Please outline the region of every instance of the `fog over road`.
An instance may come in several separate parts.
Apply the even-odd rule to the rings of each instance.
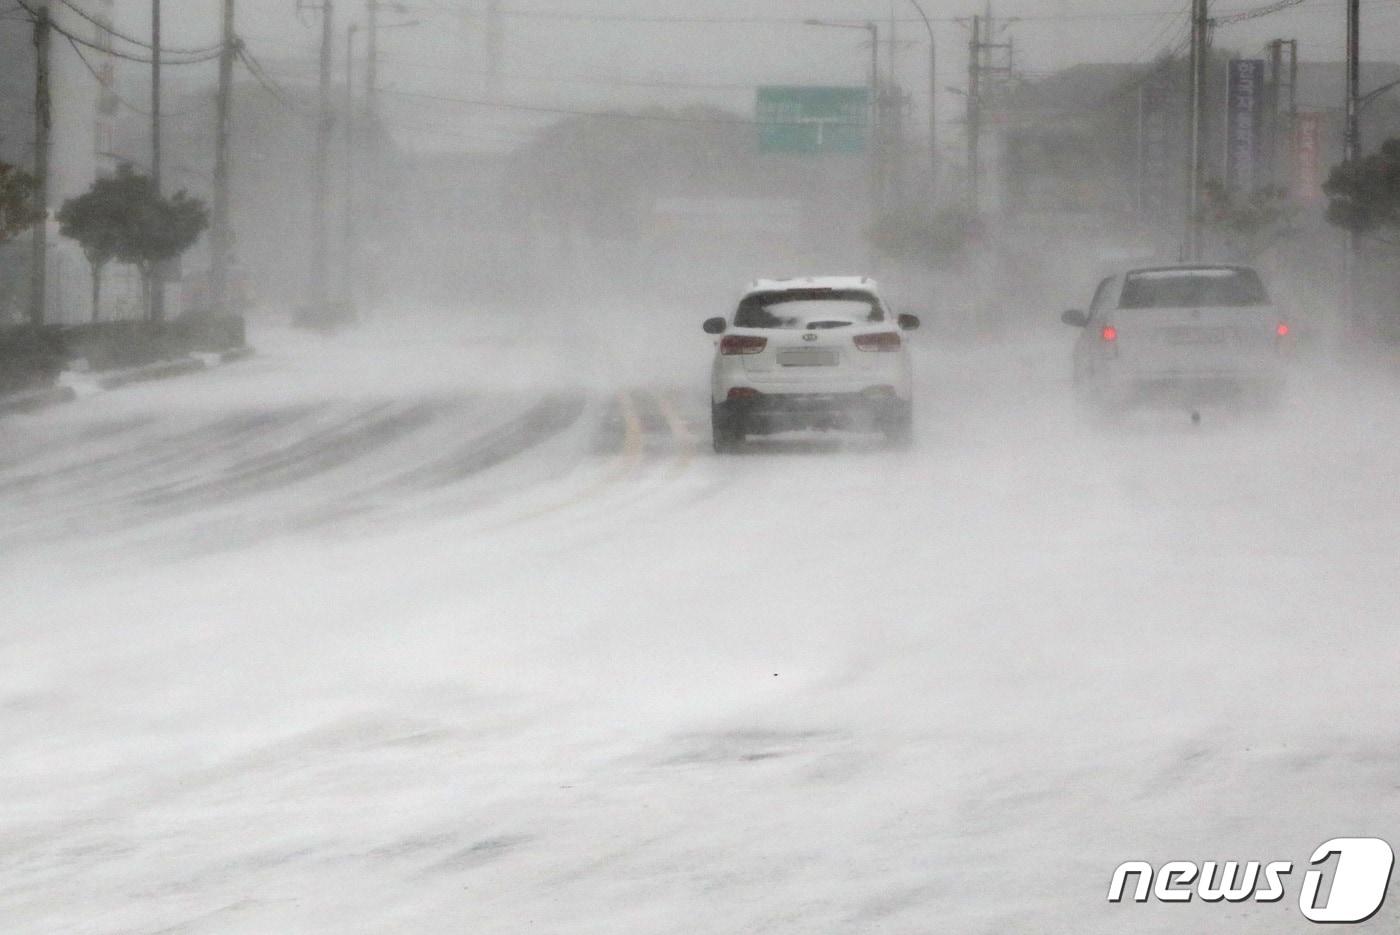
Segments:
[[[193,377],[88,396],[67,407],[0,420],[0,865],[0,928],[9,933],[676,932],[1272,932],[1304,930],[1295,894],[1275,905],[1110,906],[1103,896],[1122,860],[1292,860],[1302,867],[1319,842],[1356,832],[1400,841],[1400,521],[1397,375],[1380,367],[1345,378],[1321,354],[1307,366],[1290,404],[1274,416],[1143,417],[1111,432],[1080,425],[1070,402],[1067,332],[1054,324],[986,346],[917,337],[919,446],[906,454],[819,438],[762,442],[734,458],[711,455],[704,379],[710,340],[680,314],[619,347],[546,323],[524,331],[504,318],[407,330],[386,321],[330,340],[263,327],[256,358]]]

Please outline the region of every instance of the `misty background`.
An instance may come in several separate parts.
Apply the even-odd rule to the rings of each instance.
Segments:
[[[336,119],[329,165],[331,268],[345,294],[366,307],[404,289],[438,305],[464,293],[530,300],[565,281],[632,297],[725,295],[752,277],[833,269],[877,273],[905,284],[910,303],[929,310],[939,273],[870,244],[888,206],[871,213],[865,155],[806,157],[761,152],[756,145],[755,90],[760,85],[867,85],[870,43],[859,30],[815,27],[808,20],[879,25],[882,82],[899,95],[897,136],[879,142],[895,203],[955,207],[964,202],[970,16],[993,16],[1009,72],[983,107],[984,238],[1002,258],[1025,254],[1044,226],[1082,230],[1069,238],[1089,267],[1104,261],[1104,240],[1129,253],[1170,257],[1184,225],[1179,200],[1148,210],[1136,192],[1138,87],[1162,60],[1182,57],[1188,23],[1181,2],[1012,2],[927,5],[937,38],[939,184],[935,193],[927,180],[928,49],[924,25],[907,5],[873,2],[535,3],[384,0],[379,6],[376,95],[367,96],[366,6],[356,2],[336,3],[331,105]],[[245,0],[237,8],[237,31],[259,74],[237,65],[233,129],[232,204],[236,261],[262,301],[306,302],[320,15],[304,3]],[[149,68],[117,58],[111,151],[91,145],[98,88],[86,62],[61,40],[56,46],[53,204],[82,191],[96,172],[149,160]],[[1338,3],[1305,0],[1273,14],[1220,27],[1214,37],[1216,56],[1263,56],[1270,39],[1300,36],[1300,107],[1325,119],[1320,173],[1340,159],[1344,23]],[[163,78],[167,188],[210,196],[216,63],[166,66]],[[0,159],[28,163],[32,50],[24,21],[13,11],[1,23]],[[1399,75],[1400,9],[1364,1],[1363,87],[1376,87]],[[219,5],[211,1],[165,5],[165,45],[204,49],[219,40]],[[1050,165],[1042,139],[1013,151],[1008,141],[1028,133],[1071,132],[1076,154],[1060,162],[1094,163],[1093,178],[1067,179]],[[1323,225],[1317,194],[1298,215],[1317,254],[1307,278],[1337,273],[1336,233]],[[989,252],[979,249],[936,265],[955,268],[958,292],[985,292]],[[120,0],[111,6],[117,31],[139,39],[150,30],[150,4]],[[1364,131],[1376,143],[1400,126],[1400,109],[1384,97],[1365,112]],[[62,294],[80,292],[84,265],[71,249],[57,258]],[[1025,191],[1056,172],[1060,195],[1039,203]],[[59,4],[54,15],[80,33],[90,27]],[[1012,295],[978,295],[961,305],[1003,305]],[[355,57],[352,94],[345,95],[347,42]],[[1259,8],[1216,4],[1216,18]],[[186,259],[187,270],[208,266],[199,250]]]

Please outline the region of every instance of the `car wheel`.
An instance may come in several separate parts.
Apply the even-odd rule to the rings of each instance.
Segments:
[[[718,404],[712,404],[712,434],[714,451],[720,454],[733,453],[741,449],[746,437],[741,419]]]

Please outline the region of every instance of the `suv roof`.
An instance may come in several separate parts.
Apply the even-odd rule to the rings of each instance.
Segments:
[[[755,279],[745,291],[745,295],[764,292],[779,292],[788,290],[807,289],[855,290],[866,291],[878,295],[879,290],[877,282],[869,277],[853,276],[820,276],[782,279]]]
[[[1237,272],[1242,271],[1257,272],[1251,267],[1235,264],[1195,263],[1176,264],[1142,267],[1131,267],[1121,271],[1126,276],[1148,273],[1166,273],[1213,272],[1230,271]]]

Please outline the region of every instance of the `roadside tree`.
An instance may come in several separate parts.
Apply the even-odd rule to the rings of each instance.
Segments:
[[[94,307],[96,313],[103,267],[113,259],[136,266],[141,277],[144,307],[149,318],[154,279],[160,265],[181,255],[192,246],[208,225],[208,213],[204,203],[182,191],[167,199],[157,193],[149,177],[135,173],[129,166],[122,166],[115,176],[97,180],[88,192],[65,203],[59,214],[62,233],[80,243],[92,267]]]
[[[1322,189],[1329,199],[1327,218],[1330,223],[1352,233],[1385,243],[1400,245],[1400,138],[1387,140],[1378,152],[1356,161],[1343,163],[1333,168]]]
[[[40,221],[45,215],[33,204],[37,184],[33,176],[13,165],[0,161],[0,243],[4,243]]]

